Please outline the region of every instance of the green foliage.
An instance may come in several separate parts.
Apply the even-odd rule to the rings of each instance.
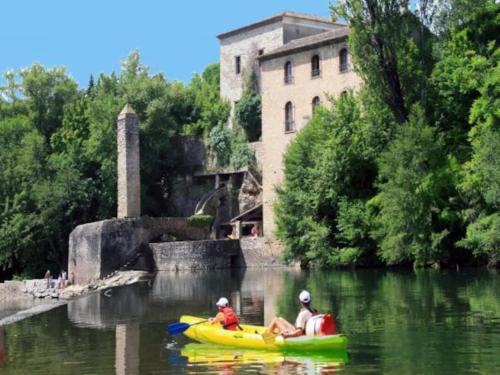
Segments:
[[[365,202],[373,193],[373,184],[375,173],[374,155],[380,151],[385,139],[386,125],[371,117],[371,113],[363,112],[358,97],[349,94],[340,97],[330,108],[323,107],[316,111],[308,126],[301,130],[288,149],[284,160],[285,178],[284,183],[278,191],[278,198],[275,208],[277,220],[277,234],[286,246],[286,255],[288,259],[295,258],[306,264],[310,262],[330,266],[352,264],[365,264],[373,255],[375,248],[369,234],[370,226]]]
[[[246,136],[237,128],[231,133],[224,123],[219,123],[219,125],[213,128],[211,131],[207,142],[210,150],[215,156],[216,165],[219,167],[225,167],[230,166],[237,169],[254,164],[255,160],[254,150],[249,147]]]
[[[473,251],[476,255],[485,256],[491,264],[500,264],[500,218],[499,214],[500,204],[500,156],[499,152],[500,146],[500,69],[498,64],[487,72],[487,77],[480,91],[481,95],[473,104],[470,118],[472,126],[468,136],[472,146],[472,157],[465,165],[464,178],[460,187],[467,195],[469,202],[465,215],[468,225],[465,238],[457,244]],[[500,55],[497,48],[494,58],[497,62]]]
[[[467,228],[466,238],[460,241],[458,244],[473,251],[474,255],[483,256],[487,258],[490,265],[500,265],[500,213],[497,212],[491,215],[485,216],[478,219],[471,223]]]
[[[202,227],[207,227],[212,224],[214,218],[212,215],[204,214],[196,214],[198,215],[193,215],[187,218],[187,223],[192,226],[197,227],[204,228]]]
[[[371,201],[377,211],[375,236],[378,240],[382,259],[389,264],[412,263],[423,265],[438,261],[446,256],[446,247],[441,245],[450,231],[444,224],[448,199],[454,188],[453,160],[448,160],[444,152],[442,142],[433,129],[425,124],[422,111],[417,110],[411,115],[407,124],[399,129],[387,150],[382,153],[379,159],[379,194]]]
[[[190,85],[190,89],[194,97],[195,111],[194,109],[192,122],[185,125],[183,132],[187,134],[201,135],[208,136],[211,130],[216,127],[219,123],[225,123],[229,117],[230,105],[227,100],[223,100],[220,96],[220,68],[219,64],[210,64],[201,75],[197,74],[193,76]]]
[[[372,94],[378,96],[390,109],[399,123],[404,123],[408,117],[409,108],[418,101],[426,98],[427,94],[426,78],[430,75],[433,63],[431,35],[424,26],[411,12],[405,11],[409,6],[409,0],[345,0],[331,6],[332,14],[336,17],[340,17],[346,20],[350,26],[349,47],[356,71],[363,79],[365,84]]]
[[[256,79],[254,71],[252,69],[246,80],[244,92],[239,102],[235,107],[235,117],[237,124],[243,128],[248,139],[251,142],[259,140],[261,133],[261,96],[255,91]]]
[[[480,96],[479,90],[485,78],[489,76],[490,70],[495,61],[492,55],[496,49],[494,41],[496,37],[491,30],[491,24],[499,23],[490,17],[480,16],[481,21],[487,18],[488,23],[479,25],[479,20],[471,19],[471,25],[456,29],[451,35],[450,40],[444,50],[442,59],[437,63],[430,80],[433,91],[433,119],[445,138],[447,149],[458,157],[461,161],[465,161],[470,155],[470,145],[467,139],[467,135],[470,128],[469,123],[470,110],[474,101]],[[485,35],[478,35],[476,28],[485,31]],[[483,39],[485,44],[480,44]]]
[[[211,151],[215,153],[216,161],[217,165],[222,167],[228,165],[230,161],[231,155],[231,137],[230,133],[225,124],[221,122],[215,127],[210,131],[210,135],[208,139],[208,143]]]
[[[233,132],[231,140],[231,150],[230,163],[233,168],[237,169],[254,164],[255,162],[255,154],[253,149],[251,149],[244,134],[240,131],[237,130]]]

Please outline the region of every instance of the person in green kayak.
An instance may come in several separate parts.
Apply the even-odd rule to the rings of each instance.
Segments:
[[[274,318],[262,336],[268,336],[276,333],[281,334],[284,338],[301,336],[305,334],[306,327],[308,320],[318,313],[317,311],[311,307],[311,296],[309,292],[304,289],[299,295],[299,301],[301,305],[301,309],[297,317],[294,325],[293,325],[285,319],[281,317]]]
[[[228,299],[224,297],[222,297],[217,301],[216,305],[219,311],[215,317],[209,318],[209,322],[212,324],[220,323],[224,329],[231,330],[237,330],[239,327],[239,319],[237,315],[231,307],[230,307]]]

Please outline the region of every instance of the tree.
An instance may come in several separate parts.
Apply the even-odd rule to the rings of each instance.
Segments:
[[[190,134],[201,135],[208,137],[211,130],[218,126],[219,123],[226,123],[229,116],[230,106],[229,102],[220,97],[220,68],[219,64],[212,64],[207,66],[201,75],[195,74],[191,80],[189,88],[194,98],[195,109],[189,123],[185,124],[183,130],[183,134]]]
[[[77,95],[77,85],[75,81],[67,76],[64,68],[53,68],[47,71],[41,64],[35,63],[29,69],[19,71],[19,76],[21,80],[20,89],[22,94],[25,98],[30,110],[30,115],[34,125],[38,130],[48,141],[53,133],[61,126],[63,117],[63,112],[65,104],[73,101]]]
[[[430,34],[422,26],[421,22],[408,10],[409,0],[345,0],[330,8],[334,17],[341,17],[347,21],[350,27],[349,45],[355,69],[373,95],[377,95],[383,100],[393,113],[398,122],[402,125],[408,118],[409,107],[426,97],[426,77],[430,74],[433,62],[431,52]]]
[[[286,246],[286,258],[299,260],[305,265],[312,262],[319,265],[328,266],[366,264],[374,264],[375,245],[370,236],[371,227],[366,203],[374,194],[373,183],[377,173],[374,158],[387,141],[390,128],[394,126],[381,111],[375,113],[362,107],[360,98],[367,94],[363,92],[356,96],[350,94],[343,96],[332,102],[331,108],[322,107],[316,111],[310,122],[290,144],[284,157],[284,167],[285,177],[282,186],[277,190],[278,198],[275,207],[277,226],[277,234]]]
[[[449,209],[448,198],[454,194],[457,165],[456,160],[446,157],[442,141],[433,128],[425,124],[424,116],[422,110],[417,108],[404,126],[398,129],[394,139],[389,146],[380,156],[378,186],[380,191],[370,202],[376,212],[374,236],[379,244],[379,253],[383,260],[389,264],[403,264],[413,263],[418,266],[427,265],[448,258],[450,247],[444,246],[446,238],[450,233],[450,221],[459,219]]]
[[[467,135],[470,129],[469,118],[472,105],[479,96],[481,87],[491,68],[496,62],[492,57],[498,45],[497,37],[498,13],[499,5],[478,6],[468,18],[466,23],[461,23],[452,29],[448,42],[441,48],[442,58],[436,65],[431,77],[430,82],[433,93],[433,102],[430,107],[431,119],[440,130],[444,137],[448,151],[453,153],[462,163],[469,159],[471,150]]]
[[[477,255],[486,257],[490,265],[500,265],[500,156],[498,151],[500,147],[500,115],[499,111],[500,105],[500,68],[497,64],[487,72],[485,84],[480,88],[481,96],[475,101],[471,111],[471,121],[472,127],[468,134],[472,147],[472,157],[465,165],[465,174],[460,188],[467,194],[469,202],[468,208],[465,212],[465,217],[468,224],[466,235],[459,245],[471,250]],[[498,48],[492,57],[498,62],[500,55]]]

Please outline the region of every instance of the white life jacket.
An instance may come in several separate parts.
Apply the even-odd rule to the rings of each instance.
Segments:
[[[312,317],[307,321],[305,330],[305,334],[308,336],[317,336],[321,335],[321,325],[323,320],[324,314],[317,314]]]

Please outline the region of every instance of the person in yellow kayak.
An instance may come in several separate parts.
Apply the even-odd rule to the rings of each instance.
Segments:
[[[299,295],[299,300],[301,307],[295,322],[295,325],[293,325],[285,319],[281,317],[274,318],[264,333],[263,336],[267,337],[274,334],[281,334],[284,338],[301,336],[305,334],[307,322],[315,315],[317,314],[317,311],[311,307],[311,296],[309,292],[304,289]]]
[[[240,328],[239,323],[239,319],[237,315],[231,307],[230,307],[228,299],[224,297],[222,297],[217,301],[216,305],[219,311],[215,317],[209,318],[209,322],[212,324],[220,323],[224,329],[231,330],[236,330]]]

